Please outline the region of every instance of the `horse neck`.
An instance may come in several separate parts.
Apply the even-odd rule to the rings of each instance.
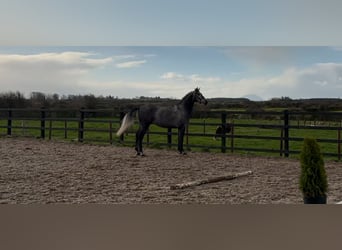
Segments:
[[[179,104],[180,106],[184,106],[182,107],[188,112],[189,116],[192,112],[194,104],[194,99],[193,101],[192,93],[190,93],[184,97]]]

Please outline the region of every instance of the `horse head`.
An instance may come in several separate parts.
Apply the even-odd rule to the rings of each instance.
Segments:
[[[199,88],[196,88],[193,92],[194,103],[195,102],[197,102],[201,104],[207,105],[208,101],[206,99],[202,94],[203,93],[201,93]]]

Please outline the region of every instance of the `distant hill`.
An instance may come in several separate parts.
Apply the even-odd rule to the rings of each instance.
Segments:
[[[247,98],[230,98],[222,97],[219,97],[215,98],[208,98],[208,101],[221,102],[236,102],[234,103],[241,102],[247,102],[251,101]]]
[[[252,95],[247,95],[243,97],[246,98],[252,101],[263,101],[263,100],[260,96],[254,95],[250,94]]]

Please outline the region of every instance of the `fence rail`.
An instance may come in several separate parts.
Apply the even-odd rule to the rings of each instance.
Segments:
[[[342,112],[294,112],[285,110],[277,112],[248,112],[242,111],[208,112],[202,122],[191,120],[185,135],[185,147],[190,148],[196,148],[204,150],[218,150],[222,152],[255,152],[279,154],[280,156],[287,157],[298,154],[300,150],[297,144],[302,142],[305,136],[312,131],[317,132],[316,138],[319,143],[329,144],[323,152],[324,156],[336,157],[341,160],[341,130]],[[119,139],[114,136],[120,124],[123,114],[106,109],[96,110],[83,109],[77,110],[54,110],[43,108],[39,109],[0,109],[0,135],[23,135],[34,130],[37,137],[50,139],[54,138],[54,133],[58,133],[59,138],[76,140],[80,142],[104,142],[114,144],[124,143],[133,144],[132,136],[122,135]],[[157,131],[150,130],[145,137],[144,143],[149,145],[154,143],[152,136],[160,136],[165,137],[164,142],[157,142],[161,146],[176,147],[172,140],[177,138],[177,133],[175,129],[165,129]],[[215,131],[217,126],[225,126],[228,122],[231,127],[230,133],[217,135]],[[194,138],[200,138],[208,140],[204,142],[189,143]],[[259,134],[258,130],[273,131],[273,134]],[[210,141],[213,136],[218,136],[219,140],[214,144]],[[113,115],[109,118],[103,118],[100,114],[109,114]],[[252,141],[256,141],[262,146],[254,146]],[[206,122],[212,118],[216,117],[215,122]],[[265,146],[272,141],[274,146],[269,147]],[[93,133],[98,136],[84,136]],[[241,143],[241,141],[251,141],[251,143]],[[254,130],[255,134],[246,132]],[[99,133],[106,136],[99,137]],[[203,131],[198,131],[199,126]],[[135,134],[131,130],[129,134]],[[325,137],[329,132],[329,138]],[[299,131],[306,131],[305,134]],[[251,119],[255,122],[250,123]]]

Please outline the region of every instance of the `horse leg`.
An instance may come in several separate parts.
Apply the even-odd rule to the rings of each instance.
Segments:
[[[136,133],[136,143],[135,150],[137,151],[137,155],[141,155],[141,156],[145,155],[143,153],[142,144],[144,136],[148,128],[148,126],[140,125],[138,131]]]
[[[137,132],[136,133],[136,142],[135,146],[136,154],[139,155],[140,155],[141,152],[142,154],[142,146],[139,146],[143,144],[140,143],[142,131],[142,127],[140,125],[139,128]]]
[[[185,131],[185,126],[178,128],[178,149],[179,153],[184,155],[186,154],[183,148],[183,142]]]

